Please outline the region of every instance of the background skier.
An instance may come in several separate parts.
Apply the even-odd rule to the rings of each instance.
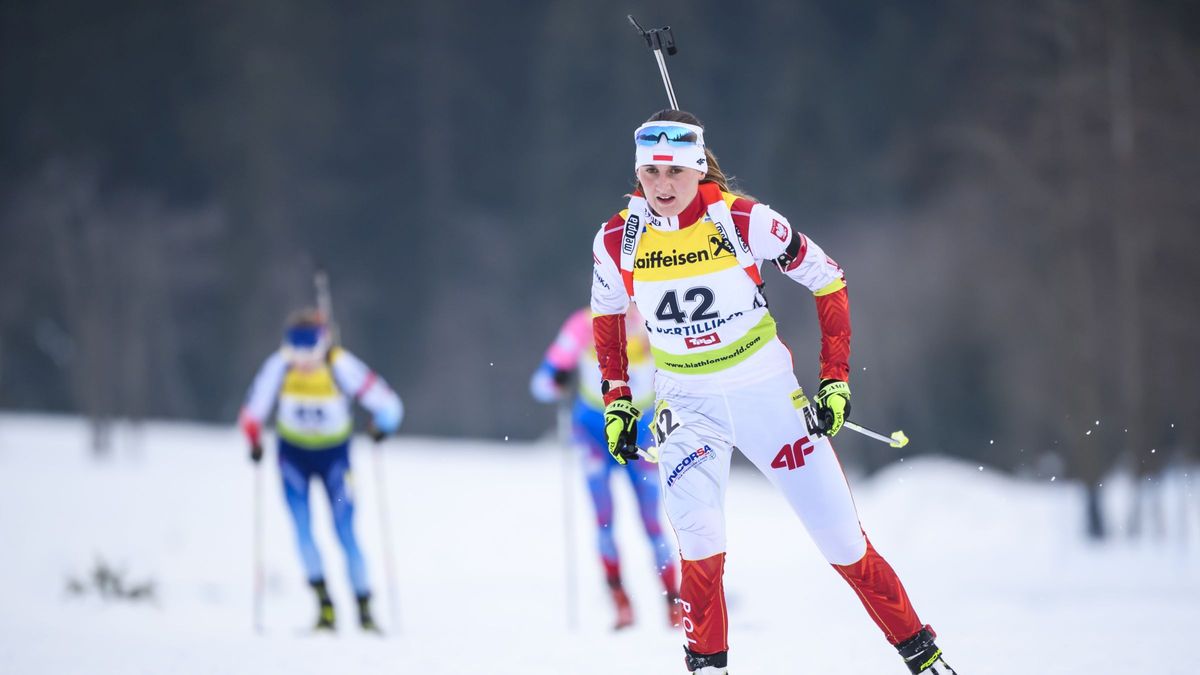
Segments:
[[[371,592],[364,559],[353,528],[355,502],[351,482],[349,446],[353,427],[352,401],[360,404],[372,413],[371,431],[377,440],[398,430],[404,411],[400,400],[383,379],[347,350],[332,345],[325,317],[316,309],[301,309],[288,319],[282,346],[267,358],[255,377],[240,415],[240,425],[250,445],[250,458],[258,463],[263,455],[261,429],[274,408],[275,412],[279,463],[284,495],[294,524],[301,561],[318,601],[317,629],[335,629],[335,611],[327,588],[321,557],[312,535],[309,502],[309,484],[316,477],[323,485],[331,507],[336,534],[345,555],[351,586],[356,597],[361,628],[371,631],[379,630],[370,611]]]
[[[600,374],[592,333],[591,311],[585,307],[570,315],[547,350],[542,362],[531,378],[530,386],[533,397],[542,403],[551,403],[569,395],[574,397],[571,409],[572,435],[575,444],[583,454],[583,467],[596,518],[598,549],[616,611],[616,629],[633,624],[633,610],[621,579],[620,559],[615,540],[613,496],[610,487],[610,477],[614,469],[628,477],[636,497],[643,526],[654,553],[656,568],[666,593],[669,623],[673,626],[680,624],[681,610],[677,602],[677,572],[673,554],[660,524],[660,487],[657,467],[641,458],[619,464],[608,454],[604,430],[604,401],[599,392]],[[649,351],[649,343],[641,317],[632,307],[625,322],[626,352],[634,401],[645,411],[653,404],[653,363]],[[636,432],[639,446],[647,447],[653,442],[645,419],[638,419]]]

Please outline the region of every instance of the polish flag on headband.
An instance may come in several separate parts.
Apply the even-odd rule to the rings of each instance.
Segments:
[[[706,174],[708,169],[702,127],[679,122],[663,121],[643,123],[635,133],[635,139],[642,135],[642,131],[656,131],[655,127],[664,128],[683,128],[695,134],[695,141],[686,143],[669,142],[665,133],[659,136],[657,144],[647,145],[635,142],[635,168],[648,165],[680,166],[694,169]]]

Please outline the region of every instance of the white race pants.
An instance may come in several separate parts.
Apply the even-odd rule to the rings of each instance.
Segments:
[[[827,437],[809,437],[803,418],[793,403],[793,393],[799,389],[795,375],[786,371],[752,384],[728,385],[716,379],[705,381],[703,393],[684,379],[659,372],[656,377],[656,433],[660,435],[660,472],[663,482],[663,499],[684,560],[700,560],[726,551],[724,500],[733,448],[739,449],[782,492],[829,563],[846,566],[861,559],[866,551],[866,543],[845,476]]]

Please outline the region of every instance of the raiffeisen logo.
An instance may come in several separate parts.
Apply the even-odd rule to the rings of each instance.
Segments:
[[[699,263],[722,258],[733,254],[733,246],[718,235],[713,235],[710,239],[708,247],[682,251],[674,248],[667,252],[660,250],[654,250],[640,255],[635,262],[635,269],[652,269],[681,266]]]
[[[666,482],[668,487],[672,486],[674,482],[680,478],[689,470],[697,465],[714,457],[715,453],[708,444],[695,450],[678,463],[673,469]]]
[[[655,250],[640,256],[635,262],[635,269],[657,268],[679,266],[707,261],[711,258],[707,250],[679,252],[677,248],[668,253],[661,250]]]

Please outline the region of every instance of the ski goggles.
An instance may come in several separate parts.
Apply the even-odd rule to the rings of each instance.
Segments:
[[[320,344],[324,332],[324,328],[320,326],[303,325],[301,326],[295,326],[287,329],[284,341],[286,345],[295,349],[302,350],[308,350],[316,348]]]
[[[671,147],[703,146],[703,128],[681,123],[648,123],[639,127],[635,133],[635,143],[640,146],[654,146],[664,142]]]

